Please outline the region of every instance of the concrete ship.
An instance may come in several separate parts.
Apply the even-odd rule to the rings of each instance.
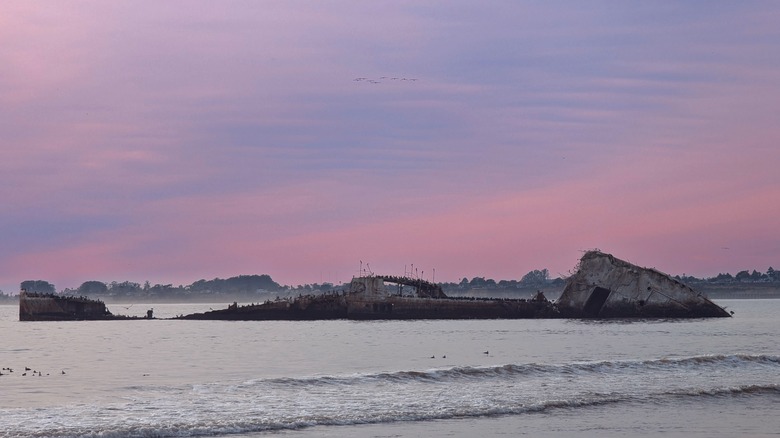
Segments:
[[[540,293],[533,299],[448,298],[439,285],[418,279],[392,276],[367,276],[354,278],[351,282],[348,290],[320,295],[300,296],[294,299],[270,301],[259,304],[239,306],[235,303],[223,309],[183,316],[182,319],[223,320],[311,320],[334,319],[371,320],[450,319],[498,319],[553,318],[559,316],[555,306]],[[386,283],[396,284],[389,287]]]
[[[19,297],[19,321],[73,321],[96,320],[117,320],[138,319],[140,318],[112,314],[103,301],[80,297],[38,293],[21,290]],[[152,310],[147,312],[146,319],[153,319]]]
[[[576,273],[568,278],[563,292],[556,304],[561,317],[582,318],[685,318],[708,317],[727,317],[731,316],[726,310],[709,300],[706,296],[668,275],[651,268],[643,268],[599,251],[588,251],[581,258]]]
[[[19,321],[52,321],[75,320],[99,320],[112,319],[113,315],[108,310],[102,301],[89,299],[85,297],[63,296],[52,294],[45,294],[30,292],[22,290],[19,296]]]
[[[328,319],[380,320],[427,319],[519,319],[542,318],[679,318],[730,317],[728,312],[688,286],[661,272],[651,268],[643,268],[599,251],[587,251],[580,260],[576,273],[567,279],[564,291],[556,303],[547,300],[541,292],[531,299],[461,298],[448,297],[439,285],[413,278],[386,276],[354,277],[347,291],[241,306],[234,303],[226,309],[188,315],[182,319],[245,320],[305,320]],[[388,288],[385,282],[397,284],[396,288]],[[411,293],[404,293],[404,287],[411,289]]]
[[[688,286],[657,270],[638,266],[598,251],[589,251],[583,255],[574,274],[567,279],[564,291],[556,303],[551,302],[540,292],[532,299],[516,299],[448,297],[438,284],[415,278],[374,275],[353,278],[348,289],[317,295],[308,295],[241,306],[234,302],[226,308],[182,316],[174,319],[205,320],[317,320],[340,319],[365,320],[456,319],[606,318],[675,318],[730,317],[728,312]],[[101,301],[78,297],[21,292],[19,317],[21,321],[138,319],[133,317],[112,315]],[[150,309],[145,319],[153,319]]]

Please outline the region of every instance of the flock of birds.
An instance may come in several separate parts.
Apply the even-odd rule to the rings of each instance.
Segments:
[[[28,376],[28,374],[31,376],[49,376],[49,373],[44,374],[40,371],[35,370],[29,367],[25,367],[23,373],[22,371],[21,376]],[[3,367],[0,371],[0,376],[10,375],[10,374],[14,373],[14,369],[10,367]],[[63,369],[60,374],[65,375],[66,373]]]
[[[32,376],[44,376],[45,375],[41,371],[34,370],[29,367],[25,367],[23,372],[20,376],[28,376],[28,372]],[[9,367],[3,367],[0,371],[0,376],[10,375],[10,374],[14,373],[14,369]],[[482,354],[489,355],[489,351],[484,351]],[[63,369],[60,374],[65,375],[66,373]],[[434,359],[437,357],[433,354],[430,359]],[[447,355],[443,355],[442,358],[446,360]],[[51,374],[47,373],[46,372],[45,376],[48,376]],[[148,374],[144,374],[144,376],[148,376]]]
[[[489,351],[484,351],[483,354],[488,355],[489,355]],[[434,359],[437,357],[434,355],[433,355],[429,358]],[[445,359],[448,357],[445,355],[443,355],[442,358]]]
[[[34,370],[29,367],[25,367],[23,372],[20,376],[28,376],[28,372],[32,376],[44,376],[45,375],[41,371]],[[3,367],[0,371],[0,376],[10,375],[10,374],[14,373],[14,369],[9,367]],[[482,354],[489,355],[489,351],[484,351]],[[63,369],[60,374],[65,375],[66,373]],[[437,357],[433,354],[430,359],[434,359]],[[442,358],[446,360],[447,355],[443,355]],[[51,374],[47,373],[46,372],[45,376],[48,376]],[[148,374],[144,374],[144,376],[148,376]]]
[[[385,81],[409,81],[413,82],[418,80],[418,78],[394,77],[383,76],[375,79],[374,78],[360,77],[354,78],[353,81],[358,82],[364,82],[373,84],[377,84],[381,83]]]

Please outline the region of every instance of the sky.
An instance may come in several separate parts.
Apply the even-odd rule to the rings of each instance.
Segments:
[[[16,293],[22,280],[47,280],[61,290],[92,280],[187,285],[197,280],[266,273],[280,284],[346,283],[363,268],[387,276],[408,273],[435,281],[458,281],[462,278],[518,279],[531,270],[548,268],[552,277],[569,275],[584,251],[596,248],[635,263],[675,275],[712,276],[780,265],[780,3],[772,1],[490,1],[332,1],[40,1],[7,1],[0,6],[0,291]]]

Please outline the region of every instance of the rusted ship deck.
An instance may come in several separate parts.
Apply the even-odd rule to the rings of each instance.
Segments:
[[[183,316],[181,319],[212,320],[315,320],[338,319],[365,320],[455,319],[511,319],[554,318],[559,316],[553,303],[547,300],[541,295],[531,300],[519,299],[459,298],[440,297],[436,298],[404,295],[394,295],[378,296],[356,292],[340,292],[313,296],[303,296],[292,299],[285,299],[258,304],[240,306],[235,303],[223,309]],[[356,278],[353,283],[373,280],[376,278]]]

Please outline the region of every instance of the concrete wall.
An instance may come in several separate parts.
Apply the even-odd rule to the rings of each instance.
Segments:
[[[351,283],[349,292],[357,294],[358,293],[363,294],[368,297],[384,297],[388,296],[384,286],[384,279],[377,277],[360,277],[358,278],[353,278]]]
[[[105,318],[108,314],[104,303],[97,301],[88,300],[72,297],[61,297],[50,295],[31,295],[24,292],[20,295],[20,309],[19,317],[21,321],[48,320],[61,320],[100,319]]]

